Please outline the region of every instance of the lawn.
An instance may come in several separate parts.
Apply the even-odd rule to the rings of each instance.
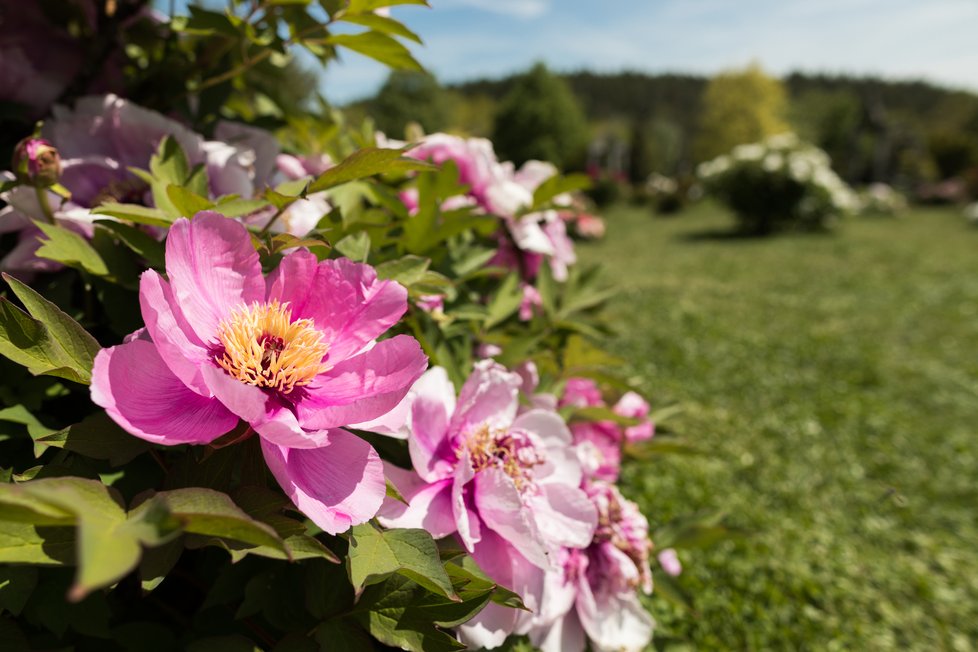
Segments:
[[[699,457],[669,456],[626,468],[625,490],[657,524],[696,510],[724,510],[728,524],[749,532],[746,537],[679,553],[686,568],[680,582],[695,598],[694,614],[659,598],[650,601],[659,625],[656,646],[663,649],[857,650],[966,650],[978,645],[978,230],[951,209],[917,210],[903,218],[857,218],[830,234],[744,239],[721,236],[731,217],[707,202],[673,218],[655,218],[643,208],[620,207],[607,211],[608,238],[580,248],[584,261],[601,261],[622,292],[611,309],[622,337],[611,341],[656,406],[679,402],[685,410],[667,423],[707,453]]]

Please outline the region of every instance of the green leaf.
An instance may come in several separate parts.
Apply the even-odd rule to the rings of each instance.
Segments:
[[[485,596],[465,601],[452,602],[439,595],[427,591],[405,577],[394,575],[380,584],[368,587],[363,593],[350,615],[377,639],[386,645],[416,652],[447,652],[465,647],[441,628],[452,626],[475,615],[486,603]]]
[[[572,174],[564,176],[555,174],[540,184],[534,192],[533,201],[533,205],[534,209],[542,208],[555,197],[564,193],[573,192],[590,188],[592,184],[590,178],[584,174]]]
[[[130,225],[115,221],[107,220],[96,220],[96,228],[107,230],[130,249],[145,260],[154,269],[165,269],[165,248],[164,244],[144,231]]]
[[[343,255],[358,262],[366,262],[370,249],[371,243],[369,235],[366,232],[362,231],[357,233],[346,236],[334,244],[334,248]]]
[[[173,517],[178,521],[185,532],[206,536],[223,538],[257,546],[266,546],[287,555],[283,541],[272,527],[252,518],[234,503],[228,495],[214,490],[201,488],[187,488],[157,493],[155,497],[164,503]]]
[[[109,274],[109,270],[105,263],[98,253],[85,238],[74,232],[59,226],[39,221],[34,221],[35,225],[43,232],[47,239],[40,239],[41,244],[36,253],[39,257],[59,262],[71,267],[78,268],[97,276],[105,276]]]
[[[458,599],[439,557],[434,540],[427,531],[419,529],[401,529],[382,531],[371,523],[355,526],[351,531],[348,564],[349,576],[355,589],[379,582],[394,573],[402,574],[428,589],[454,600]]]
[[[359,624],[354,621],[343,618],[333,618],[319,625],[315,631],[315,638],[319,646],[318,649],[322,652],[362,652],[371,650],[375,648],[375,643]]]
[[[353,14],[371,12],[379,8],[401,5],[414,5],[429,6],[427,0],[350,0],[348,6],[345,11],[346,14]]]
[[[11,423],[16,423],[25,426],[31,438],[35,441],[56,431],[45,426],[32,414],[22,405],[16,405],[0,410],[0,421]],[[35,448],[35,457],[39,456],[39,452]]]
[[[7,566],[0,568],[0,613],[8,612],[18,617],[37,584],[38,572],[36,568]]]
[[[111,466],[116,467],[127,463],[150,448],[147,442],[130,434],[121,428],[103,412],[98,412],[87,417],[79,423],[57,431],[51,431],[35,438],[35,443],[42,448],[47,447],[62,448],[91,458],[108,460]]]
[[[187,652],[263,652],[262,648],[257,645],[249,639],[240,635],[228,635],[226,636],[216,636],[199,639],[190,643],[187,647]]]
[[[423,44],[420,37],[400,22],[391,18],[371,13],[358,14],[346,13],[341,18],[342,21],[359,25],[366,27],[374,31],[402,37],[420,44]]]
[[[166,186],[166,194],[172,204],[178,213],[182,216],[190,218],[200,211],[209,210],[214,207],[214,203],[208,199],[196,193],[189,189],[179,185],[170,184]]]
[[[75,534],[72,527],[55,527],[0,520],[0,564],[62,565],[71,563],[75,556]]]
[[[500,285],[496,293],[491,299],[488,305],[488,315],[484,325],[486,329],[490,329],[494,326],[506,320],[518,310],[524,294],[519,286],[519,276],[515,273],[510,273]]]
[[[175,218],[157,208],[146,207],[141,205],[112,202],[106,202],[91,210],[92,214],[105,215],[139,224],[161,227],[169,227],[173,222]]]
[[[311,182],[307,190],[309,194],[317,192],[352,181],[384,173],[436,169],[432,164],[401,156],[405,150],[368,147],[355,152],[337,165],[327,170]]]
[[[386,491],[385,495],[390,498],[406,505],[410,504],[408,502],[401,493],[395,485],[388,479],[386,479]]]
[[[15,485],[0,485],[0,504],[18,506],[30,503],[33,510],[42,505],[48,512],[69,515],[76,525],[76,551],[78,567],[74,583],[68,597],[74,601],[80,600],[92,590],[115,582],[132,570],[138,562],[141,550],[137,538],[129,528],[126,513],[117,494],[99,481],[74,477],[43,478]],[[59,520],[63,522],[69,518],[63,515]],[[0,517],[7,517],[10,513],[0,513]]]
[[[407,255],[395,260],[387,261],[376,266],[377,278],[394,280],[406,287],[410,286],[421,281],[428,269],[431,262],[428,258],[412,255]]]
[[[76,322],[54,305],[28,286],[8,275],[2,275],[30,314],[26,314],[7,300],[0,296],[0,354],[26,367],[34,375],[53,375],[84,384],[89,384],[94,356],[100,349],[98,342]]]

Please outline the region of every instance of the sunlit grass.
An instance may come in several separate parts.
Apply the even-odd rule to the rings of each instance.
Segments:
[[[695,615],[658,598],[651,601],[659,624],[657,646],[668,649],[765,649],[788,650],[972,649],[978,639],[978,232],[953,209],[916,210],[903,218],[857,218],[828,235],[790,234],[768,239],[725,238],[718,234],[733,221],[714,205],[702,204],[673,219],[653,218],[646,209],[623,207],[607,211],[608,239],[581,248],[584,260],[603,262],[623,293],[611,309],[622,335],[613,346],[644,380],[644,390],[657,406],[679,401],[686,409],[669,423],[686,438],[710,452],[708,457],[671,457],[626,469],[625,489],[657,523],[696,510],[725,509],[728,523],[752,532],[748,538],[679,554],[687,570],[680,581],[695,598]]]

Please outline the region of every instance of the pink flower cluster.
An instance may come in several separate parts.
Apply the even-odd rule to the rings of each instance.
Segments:
[[[492,604],[458,629],[463,642],[475,647],[497,648],[511,632],[527,634],[547,651],[583,651],[589,638],[595,650],[641,650],[650,640],[653,623],[638,601],[637,590],[651,592],[649,525],[636,506],[585,465],[587,440],[576,437],[556,410],[556,398],[533,394],[537,381],[534,365],[524,364],[517,374],[490,360],[479,361],[457,396],[444,369],[433,367],[415,384],[384,431],[406,433],[413,469],[407,470],[386,464],[387,475],[407,500],[407,504],[389,498],[380,509],[380,520],[385,526],[424,528],[437,537],[455,536],[493,580],[518,592],[532,613],[515,611]],[[572,397],[586,395],[591,404],[601,400],[596,386],[577,380],[571,384]],[[640,398],[626,395],[620,409],[647,416],[648,406]],[[632,431],[639,438],[652,435],[647,419]]]
[[[567,278],[568,267],[576,262],[576,254],[564,222],[557,210],[530,211],[533,204],[533,193],[541,184],[557,174],[557,170],[550,162],[528,161],[518,171],[512,162],[499,162],[490,140],[482,138],[465,138],[437,132],[427,136],[406,155],[436,163],[454,162],[459,169],[459,182],[469,187],[465,195],[451,198],[445,209],[471,205],[483,212],[501,217],[505,228],[499,233],[499,252],[493,262],[520,271],[525,280],[533,280],[544,260],[548,261],[555,279],[561,282]],[[418,209],[416,190],[402,195],[402,199],[411,211]],[[572,204],[570,196],[558,196],[553,203],[563,206]],[[404,144],[385,140],[383,144]]]
[[[648,417],[650,409],[648,403],[635,392],[626,392],[611,409],[617,415],[639,421],[634,425],[623,427],[613,421],[608,420],[576,422],[571,424],[571,429],[584,465],[595,478],[610,482],[617,481],[621,460],[623,444],[646,440],[654,436],[654,424]],[[574,377],[568,380],[559,403],[559,407],[606,407],[601,391],[592,379]]]

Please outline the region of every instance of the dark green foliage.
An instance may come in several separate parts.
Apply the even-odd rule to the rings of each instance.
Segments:
[[[537,64],[529,71],[517,78],[500,106],[495,118],[492,139],[500,158],[511,160],[518,165],[532,159],[549,161],[563,169],[581,167],[587,139],[587,124],[575,97],[565,82],[548,71],[544,64]]]

